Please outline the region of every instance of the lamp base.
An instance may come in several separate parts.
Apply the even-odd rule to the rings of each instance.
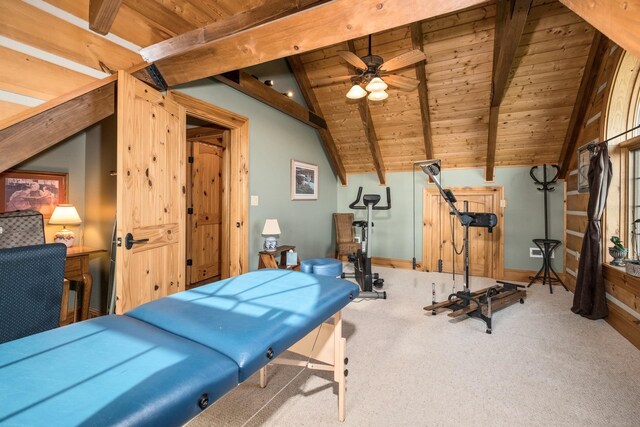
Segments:
[[[54,241],[56,243],[62,243],[66,245],[68,247],[72,247],[74,243],[75,237],[74,233],[70,230],[63,228],[63,229],[59,231],[55,234]]]
[[[278,240],[274,237],[270,236],[265,238],[264,245],[264,250],[267,251],[275,251],[278,245]]]

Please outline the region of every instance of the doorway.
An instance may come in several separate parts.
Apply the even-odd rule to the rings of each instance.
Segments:
[[[468,212],[488,212],[495,213],[498,218],[498,224],[490,234],[486,228],[476,227],[469,227],[469,262],[471,275],[496,278],[502,278],[504,270],[504,245],[503,241],[504,229],[504,213],[500,201],[504,199],[504,191],[502,186],[483,187],[472,187],[450,188],[458,200],[457,206],[462,212],[464,200],[469,202]],[[442,271],[460,273],[464,272],[464,255],[462,251],[462,244],[464,236],[464,229],[456,218],[450,212],[448,204],[444,201],[436,188],[426,188],[424,192],[423,209],[423,261],[424,271],[439,272],[438,263],[442,261]],[[455,252],[452,243],[455,242]]]
[[[221,256],[224,249],[222,245],[222,210],[225,152],[229,136],[229,130],[210,123],[202,122],[187,116],[187,149],[188,153],[187,176],[187,222],[186,227],[187,289],[221,279]]]

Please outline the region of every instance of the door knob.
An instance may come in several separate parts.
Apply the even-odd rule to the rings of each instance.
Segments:
[[[127,233],[125,237],[125,247],[128,251],[129,250],[133,247],[134,244],[146,243],[150,240],[148,238],[146,239],[140,239],[136,240],[134,239],[132,234],[131,233]]]

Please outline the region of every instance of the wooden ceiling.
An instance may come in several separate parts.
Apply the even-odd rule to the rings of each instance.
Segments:
[[[26,102],[0,97],[0,120],[45,101],[53,99],[121,69],[134,71],[148,65],[142,58],[152,56],[169,86],[290,55],[290,64],[306,96],[308,107],[327,122],[314,120],[341,182],[348,173],[377,172],[382,183],[388,171],[411,171],[412,162],[430,157],[441,158],[445,168],[486,167],[489,180],[494,166],[532,165],[559,162],[596,30],[576,14],[556,0],[532,0],[512,0],[513,11],[479,0],[432,2],[404,0],[397,2],[359,0],[357,14],[349,0],[50,0],[0,1],[0,93],[29,97]],[[370,32],[373,53],[388,59],[418,47],[426,53],[426,62],[399,70],[397,74],[413,78],[424,78],[426,83],[412,92],[389,88],[389,98],[382,103],[349,101],[345,96],[350,83],[317,84],[321,79],[349,74],[349,68],[336,51],[349,49],[348,39],[359,56],[365,55]],[[106,37],[88,29],[90,2],[103,20],[91,21],[100,27],[114,15],[113,24],[105,23],[110,34]]]

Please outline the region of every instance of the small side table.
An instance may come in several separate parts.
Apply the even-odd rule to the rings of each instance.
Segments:
[[[560,283],[567,292],[568,289],[553,268],[551,262],[551,257],[555,248],[561,244],[561,241],[552,239],[533,239],[534,244],[536,244],[541,251],[543,259],[543,265],[534,277],[530,277],[530,283],[526,286],[529,287],[538,280],[541,280],[543,286],[547,284],[549,285],[550,294],[554,292],[552,287],[554,283]]]
[[[300,261],[298,256],[297,264],[293,266],[288,266],[286,263],[286,254],[289,250],[293,250],[295,253],[295,246],[287,245],[278,246],[274,251],[259,251],[259,260],[258,269],[271,268],[287,269],[299,271],[300,269]],[[279,262],[275,258],[279,256]]]
[[[74,308],[74,317],[73,321],[76,321],[76,313],[78,310],[77,304],[81,304],[80,316],[78,320],[84,320],[88,319],[89,307],[92,288],[93,280],[89,267],[89,255],[106,251],[102,249],[97,249],[85,246],[74,246],[67,249],[67,257],[65,267],[65,287],[63,290],[63,298],[61,310],[65,320],[68,309],[67,306],[68,302],[69,282],[73,280],[76,284],[76,305]]]

